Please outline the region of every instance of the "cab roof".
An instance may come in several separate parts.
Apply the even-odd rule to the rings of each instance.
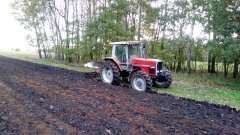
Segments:
[[[141,41],[123,41],[119,42],[111,42],[110,45],[140,45],[141,43]]]

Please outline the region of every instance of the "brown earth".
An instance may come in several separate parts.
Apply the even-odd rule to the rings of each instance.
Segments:
[[[191,100],[176,97],[164,94],[144,93],[134,91],[125,87],[107,85],[103,84],[91,73],[81,73],[67,70],[13,59],[4,57],[0,57],[0,134],[41,134],[45,135],[50,134],[119,134],[197,134],[240,134],[240,112],[229,107],[210,104],[206,102],[198,102]]]

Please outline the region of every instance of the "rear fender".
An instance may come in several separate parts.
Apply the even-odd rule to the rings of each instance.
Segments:
[[[113,57],[108,57],[103,60],[105,61],[109,60],[115,63],[118,67],[121,72],[122,70],[121,65],[119,61],[118,62],[117,58]]]

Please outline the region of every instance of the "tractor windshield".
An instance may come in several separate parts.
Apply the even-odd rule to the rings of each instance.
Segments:
[[[130,56],[129,54],[130,58],[130,59],[135,58],[144,58],[144,51],[140,45],[133,45],[129,47],[129,52]]]

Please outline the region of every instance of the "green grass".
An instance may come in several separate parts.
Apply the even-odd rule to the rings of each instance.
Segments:
[[[173,85],[168,89],[154,89],[158,92],[161,93],[165,93],[180,97],[183,97],[196,100],[199,101],[207,101],[207,102],[216,104],[225,105],[239,109],[240,109],[240,82],[239,80],[235,80],[212,76],[208,75],[198,75],[194,74],[192,75],[188,75],[188,76],[181,73],[173,73],[173,80],[174,78]]]
[[[180,97],[183,97],[200,101],[206,101],[212,103],[223,105],[227,105],[235,108],[240,109],[240,81],[239,79],[237,80],[222,78],[222,75],[216,76],[209,75],[205,74],[194,74],[188,75],[181,73],[173,73],[173,83],[169,89],[154,89],[158,92],[161,93],[165,93]],[[83,72],[91,72],[94,70],[82,67],[80,66],[82,65],[70,64],[65,62],[61,62],[54,60],[39,59],[37,54],[29,53],[4,52],[0,52],[0,55],[27,61],[42,64],[73,70]]]
[[[38,55],[34,53],[30,53],[14,52],[6,52],[0,51],[0,55],[21,60],[27,61],[39,64],[47,65],[51,66],[56,67],[67,69],[81,72],[93,72],[94,70],[87,68],[84,67],[80,64],[73,64],[65,62],[63,62],[51,59],[39,59]]]

